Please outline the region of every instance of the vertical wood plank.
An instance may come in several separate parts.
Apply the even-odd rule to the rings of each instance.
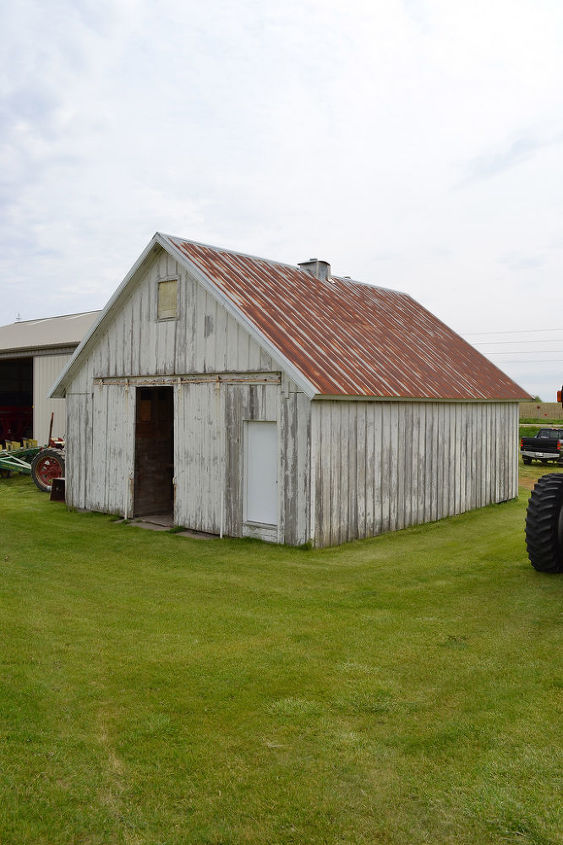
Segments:
[[[397,442],[396,465],[396,476],[397,480],[396,489],[396,522],[395,527],[398,529],[404,528],[406,523],[405,521],[406,499],[405,491],[406,483],[405,471],[406,467],[405,460],[405,453],[407,436],[406,433],[406,414],[407,410],[404,404],[396,403],[397,415]]]
[[[366,431],[366,417],[367,403],[357,403],[356,414],[356,481],[355,490],[356,512],[356,521],[354,535],[356,537],[362,538],[366,537],[366,522],[367,500],[366,477],[366,470],[368,463],[368,459],[366,446],[367,442]]]
[[[381,435],[381,453],[382,457],[381,474],[381,532],[385,532],[391,530],[391,512],[390,508],[391,490],[391,475],[393,471],[392,459],[391,436],[391,405],[386,403],[381,405],[382,418]]]

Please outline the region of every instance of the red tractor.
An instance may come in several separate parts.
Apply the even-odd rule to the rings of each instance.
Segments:
[[[548,573],[563,573],[563,473],[549,473],[541,477],[534,487],[529,500],[526,517],[526,543],[530,561],[533,567],[538,571]],[[563,386],[557,393],[557,401],[563,405]]]
[[[53,438],[52,434],[54,414],[52,412],[49,433],[49,439],[47,447],[39,447],[24,439],[23,446],[19,437],[14,440],[7,438],[5,450],[0,442],[0,476],[8,476],[14,472],[29,475],[40,490],[44,492],[51,492],[55,479],[64,479],[65,473],[65,441],[61,438]],[[10,431],[14,431],[13,426]]]
[[[40,490],[44,492],[51,492],[54,479],[64,478],[65,474],[65,466],[64,443],[61,444],[51,441],[49,447],[43,448],[35,455],[31,461],[31,476],[33,481]]]

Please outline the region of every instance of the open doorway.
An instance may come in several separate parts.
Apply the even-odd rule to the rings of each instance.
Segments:
[[[2,448],[1,442],[8,441],[20,441],[24,438],[29,438],[33,436],[33,357],[0,360],[0,448]]]
[[[171,525],[173,516],[174,502],[173,478],[174,474],[174,400],[172,387],[139,387],[136,392],[135,461],[134,490],[134,516],[155,516],[168,517]]]

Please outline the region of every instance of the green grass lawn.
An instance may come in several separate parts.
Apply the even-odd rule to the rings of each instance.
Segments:
[[[532,437],[536,435],[540,429],[546,427],[550,428],[553,427],[551,422],[543,425],[541,424],[520,424],[519,429],[519,437]],[[563,428],[563,421],[559,421],[559,428]]]
[[[429,525],[334,549],[309,551],[270,546],[254,541],[194,540],[119,524],[102,515],[72,513],[37,491],[27,478],[0,479],[0,749],[0,843],[162,843],[433,843],[535,843],[561,843],[561,621],[563,577],[539,575],[527,561],[522,532],[527,491],[518,500]],[[522,482],[528,486],[545,468],[522,467]]]
[[[530,424],[538,428],[544,425],[552,425],[559,426],[563,424],[563,420],[560,418],[541,418],[537,419],[531,418],[520,418],[520,424]]]

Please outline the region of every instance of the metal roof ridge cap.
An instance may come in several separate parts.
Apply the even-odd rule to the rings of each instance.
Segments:
[[[413,298],[410,294],[404,291],[388,287],[371,282],[367,282],[351,278],[352,277],[339,276],[335,274],[331,274],[329,278],[337,280],[349,285],[358,285],[358,286],[371,288],[408,297]]]
[[[291,264],[286,262],[278,261],[264,257],[239,251],[229,248],[210,244],[175,235],[171,235],[160,232],[155,233],[162,236],[170,241],[178,241],[202,247],[219,252],[224,252],[229,254],[263,262],[275,266],[280,266],[290,268],[299,272],[307,272],[301,271],[297,264]]]
[[[239,320],[255,339],[277,358],[294,381],[302,387],[306,395],[310,398],[318,394],[318,390],[301,371],[297,366],[286,357],[270,339],[266,337],[260,329],[256,327],[242,309],[238,306],[224,293],[217,286],[212,280],[183,253],[175,243],[170,242],[170,247],[177,253],[185,268],[194,275],[194,277],[212,291],[214,295],[225,308]],[[156,233],[155,237],[160,236],[164,238],[169,238],[161,233]],[[159,243],[164,245],[160,239]]]
[[[299,272],[309,272],[301,270],[298,264],[293,264],[276,260],[253,254],[243,252],[229,248],[198,241],[181,236],[168,234],[163,232],[156,232],[155,235],[160,235],[170,241],[179,241],[196,246],[200,246],[214,251],[227,253],[233,255],[260,261],[270,265],[290,268]],[[336,279],[345,283],[350,283],[408,296],[411,296],[407,292],[369,282],[351,278],[347,278],[337,274],[331,273],[328,279]]]
[[[94,310],[77,312],[69,314],[54,315],[49,317],[41,317],[31,318],[27,320],[14,321],[14,322],[0,326],[0,330],[20,326],[30,325],[28,324],[56,320],[60,320],[70,318],[74,318],[88,315],[89,314],[94,314],[101,311],[103,309],[92,309]]]

